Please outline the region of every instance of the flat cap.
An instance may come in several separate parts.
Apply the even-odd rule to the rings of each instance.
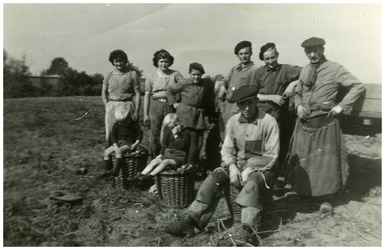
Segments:
[[[243,41],[239,42],[235,47],[234,52],[237,56],[238,54],[238,52],[242,49],[246,47],[250,47],[250,48],[252,47],[252,43],[248,41]]]
[[[202,64],[195,62],[193,64],[192,62],[189,66],[189,71],[190,73],[192,69],[199,70],[203,76],[204,73],[205,75],[205,71]]]
[[[305,48],[310,47],[316,47],[325,45],[325,43],[326,43],[324,39],[316,37],[312,37],[304,41],[304,42],[300,45]]]
[[[271,49],[275,49],[276,47],[274,43],[269,42],[269,43],[266,44],[261,47],[260,50],[259,56],[260,60],[264,61],[262,60],[264,60],[263,54],[268,50]]]
[[[244,85],[234,91],[229,101],[230,103],[241,102],[257,96],[257,95],[259,91],[259,86],[257,85]]]

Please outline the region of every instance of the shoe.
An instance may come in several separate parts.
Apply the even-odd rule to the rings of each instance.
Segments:
[[[115,168],[112,169],[109,173],[112,175],[116,177],[118,176],[121,168],[122,168],[122,164],[124,164],[124,159],[122,158],[116,158],[116,163]]]
[[[244,243],[245,242],[251,244],[255,246],[258,246],[260,242],[260,238],[257,233],[258,233],[258,229],[248,224],[242,224],[242,228],[243,232],[242,231]]]
[[[177,237],[182,237],[186,236],[190,237],[194,235],[194,232],[193,219],[187,215],[186,216],[186,217],[179,221],[173,222],[166,225],[164,229],[166,233]]]
[[[141,183],[144,183],[152,179],[154,176],[150,175],[142,175],[138,177],[138,181]]]
[[[261,211],[258,211],[258,212],[251,223],[242,223],[242,225],[244,241],[251,244],[256,246],[259,245],[260,238],[258,235],[258,230],[262,223],[262,215]]]

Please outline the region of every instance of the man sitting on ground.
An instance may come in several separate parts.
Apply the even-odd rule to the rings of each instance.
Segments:
[[[225,140],[221,151],[223,163],[208,176],[199,189],[195,201],[191,204],[182,221],[172,223],[166,226],[165,231],[172,235],[181,237],[182,236],[193,234],[195,227],[202,232],[208,224],[226,187],[230,183],[242,188],[235,202],[242,207],[242,215],[241,222],[246,238],[251,239],[252,233],[256,232],[261,220],[262,202],[262,193],[272,185],[273,175],[275,169],[275,165],[279,152],[279,131],[277,123],[273,117],[257,108],[258,100],[257,96],[258,92],[258,86],[254,85],[245,85],[236,90],[231,97],[230,102],[236,102],[241,112],[231,117],[227,123]]]

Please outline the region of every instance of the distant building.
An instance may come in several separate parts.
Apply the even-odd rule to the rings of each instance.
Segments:
[[[45,75],[43,76],[27,76],[28,79],[31,84],[32,85],[38,88],[42,88],[42,85],[44,81],[45,83],[53,86],[57,85],[60,76],[58,75]]]

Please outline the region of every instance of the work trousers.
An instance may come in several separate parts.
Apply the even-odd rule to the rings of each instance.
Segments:
[[[220,200],[225,195],[225,190],[228,186],[230,181],[229,176],[229,171],[228,167],[220,167],[216,169],[208,176],[199,189],[195,199],[188,209],[187,214],[189,216],[195,221],[202,231],[208,224]],[[263,173],[265,180],[260,173],[256,172],[251,173],[235,201],[238,205],[242,206],[242,216],[241,220],[242,224],[246,224],[253,225],[257,218],[258,212],[263,210],[262,202],[264,197],[268,194],[266,186],[267,185],[272,188],[273,175],[271,171],[266,171]]]
[[[203,145],[204,130],[198,130],[190,128],[186,128],[185,131],[190,134],[190,138],[191,138],[188,156],[187,158],[187,162],[192,162],[197,163],[198,161],[200,151]]]

